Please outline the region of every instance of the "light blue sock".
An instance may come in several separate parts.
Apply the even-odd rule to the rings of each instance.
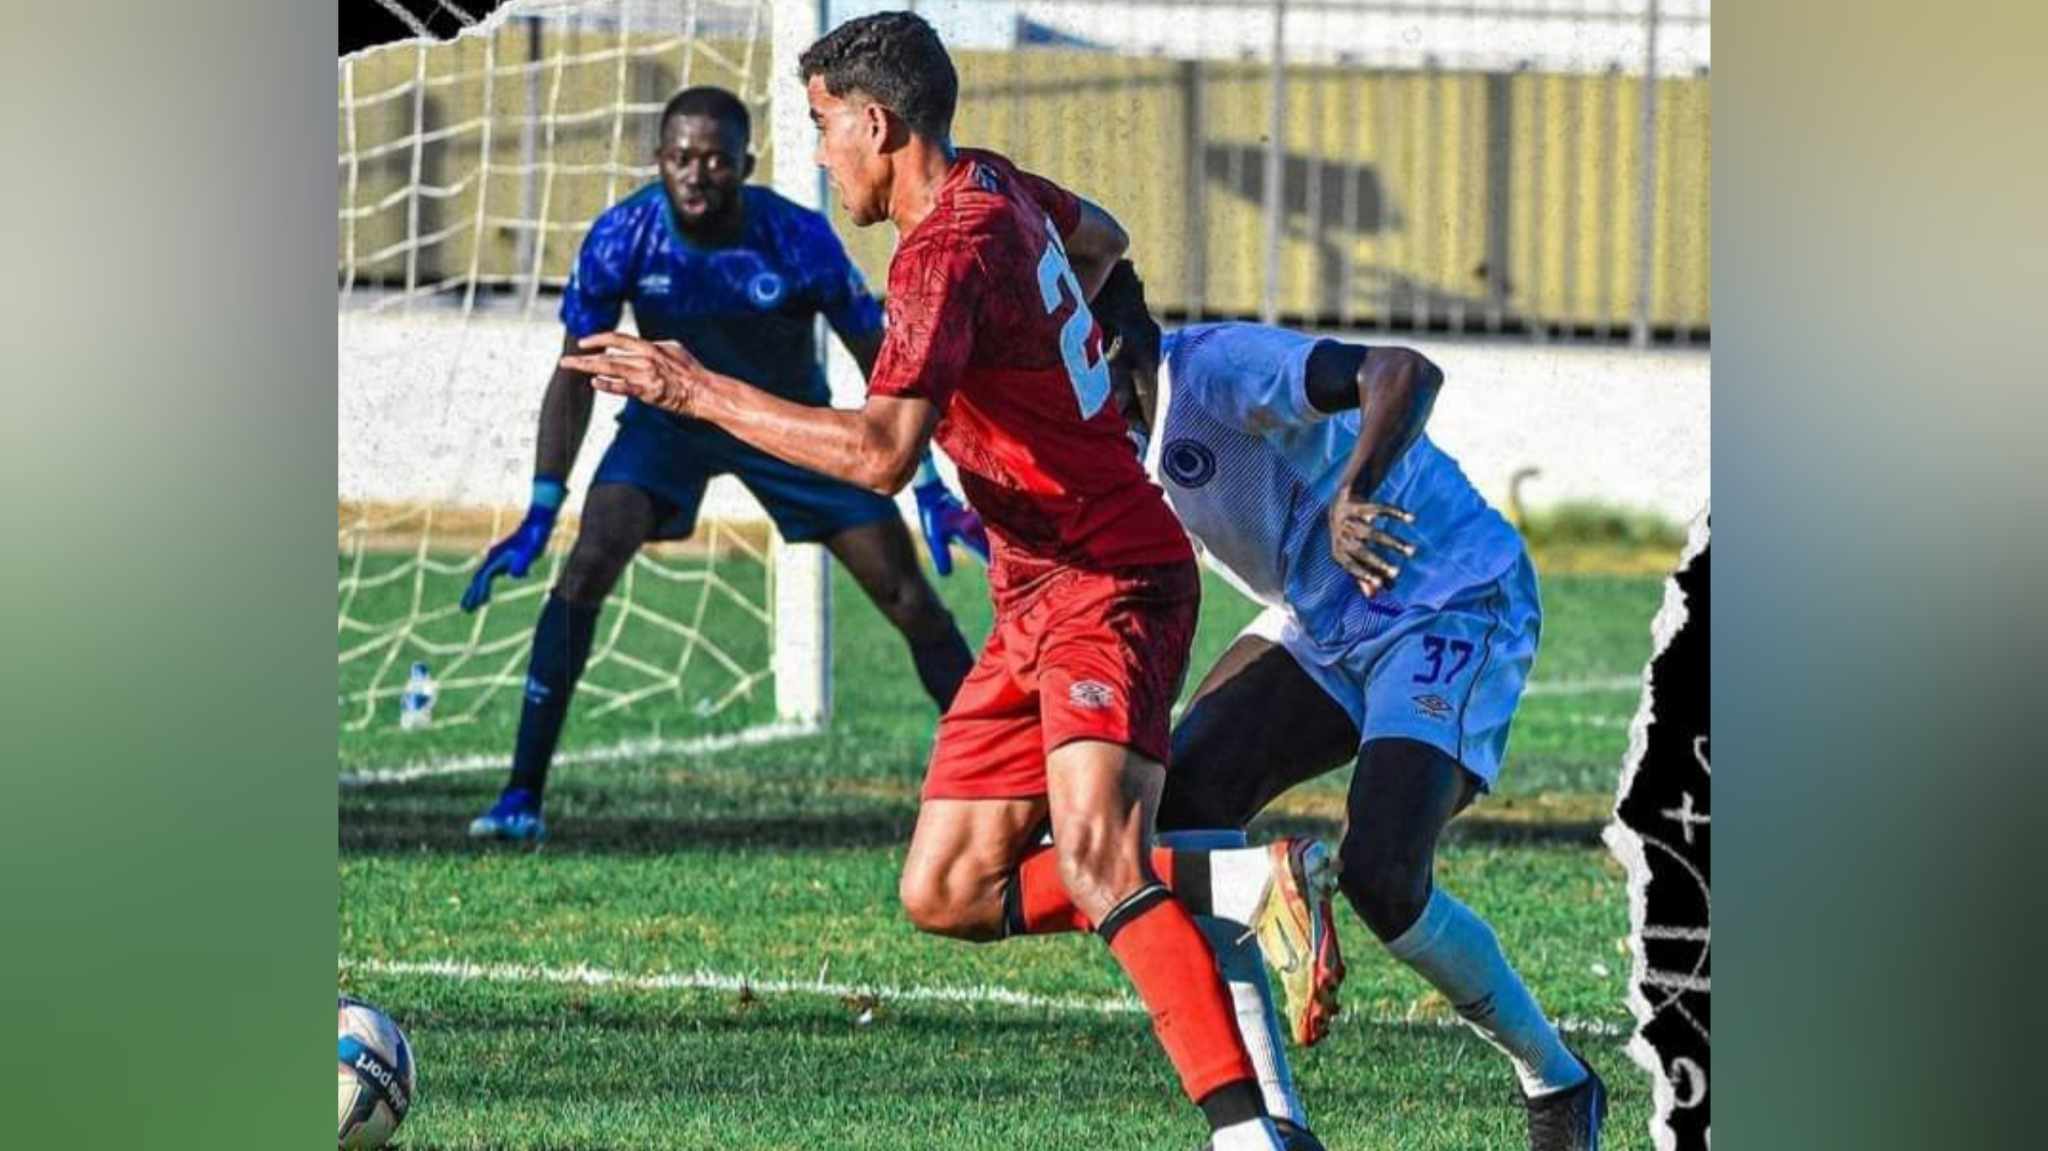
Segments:
[[[1420,974],[1446,996],[1464,1020],[1511,1059],[1525,1094],[1534,1097],[1571,1087],[1586,1079],[1586,1069],[1564,1046],[1560,1036],[1506,958],[1492,929],[1470,909],[1438,888],[1432,894],[1417,922],[1387,946],[1389,952]]]

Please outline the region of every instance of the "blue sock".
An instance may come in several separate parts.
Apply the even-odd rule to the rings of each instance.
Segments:
[[[552,593],[548,597],[536,627],[509,787],[527,789],[539,800],[573,693],[589,654],[601,605],[573,604]]]

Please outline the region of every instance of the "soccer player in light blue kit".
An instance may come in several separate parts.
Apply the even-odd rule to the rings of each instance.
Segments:
[[[598,216],[588,234],[561,304],[565,355],[585,336],[615,329],[628,302],[644,338],[681,341],[707,364],[789,400],[824,407],[830,395],[815,352],[814,318],[822,314],[866,375],[881,344],[885,318],[824,217],[759,186],[748,186],[750,118],[740,99],[722,88],[696,87],[679,92],[663,109],[656,157],[661,177]],[[974,661],[968,644],[918,566],[908,532],[892,500],[778,460],[711,426],[629,400],[585,500],[580,534],[538,620],[510,779],[496,804],[470,826],[472,836],[530,841],[545,835],[540,809],[546,776],[604,599],[644,542],[690,536],[707,483],[717,474],[735,474],[763,504],[786,540],[822,542],[907,640],[922,685],[943,712]],[[531,507],[520,527],[490,549],[461,601],[468,612],[487,602],[495,578],[523,576],[545,548],[566,495],[565,485],[588,425],[594,393],[583,373],[557,368],[542,402]],[[956,539],[987,559],[987,542],[978,519],[943,488],[927,455],[916,495],[926,537],[941,573],[950,570],[949,543]]]
[[[1428,359],[1406,348],[1358,346],[1250,323],[1200,324],[1161,336],[1130,263],[1120,263],[1092,306],[1111,343],[1112,384],[1147,466],[1210,566],[1265,609],[1208,671],[1172,736],[1172,760],[1158,817],[1162,844],[1200,848],[1241,846],[1243,826],[1286,788],[1354,761],[1339,888],[1388,951],[1435,986],[1473,1028],[1508,1056],[1522,1086],[1531,1151],[1596,1151],[1606,1106],[1604,1085],[1588,1064],[1567,1049],[1481,918],[1431,881],[1436,842],[1447,821],[1497,780],[1514,712],[1535,658],[1542,619],[1535,576],[1521,538],[1423,431],[1443,375]],[[1290,1081],[1262,968],[1240,927],[1208,923],[1273,1115],[1307,1126]],[[1304,1043],[1320,1038],[1311,972],[1283,970],[1292,1033]],[[1334,955],[1302,957],[1302,968],[1342,965]]]

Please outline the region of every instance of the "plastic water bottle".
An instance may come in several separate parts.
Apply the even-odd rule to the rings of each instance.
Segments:
[[[433,708],[438,694],[438,686],[431,677],[428,665],[425,661],[416,661],[411,666],[409,676],[400,700],[400,728],[408,731],[426,728],[431,722]]]

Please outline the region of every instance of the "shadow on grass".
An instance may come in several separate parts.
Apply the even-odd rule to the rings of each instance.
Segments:
[[[721,849],[824,849],[899,847],[908,842],[915,817],[914,806],[783,787],[768,795],[750,795],[727,788],[623,789],[616,794],[580,787],[556,798],[549,812],[549,839],[539,848],[474,840],[467,833],[469,823],[491,803],[496,784],[429,781],[403,787],[341,790],[339,802],[339,847],[342,855],[468,854],[528,850],[559,854],[643,856]]]
[[[343,855],[473,854],[525,850],[577,855],[644,856],[722,849],[817,850],[905,847],[917,815],[914,808],[879,806],[859,810],[687,811],[675,814],[637,813],[587,813],[553,819],[547,843],[535,848],[472,840],[466,826],[483,805],[356,802],[343,801],[338,845]],[[1539,823],[1474,815],[1457,820],[1444,836],[1451,843],[1599,845],[1603,824],[1589,821]],[[1278,815],[1255,823],[1251,835],[1256,842],[1289,835],[1311,835],[1338,844],[1344,829],[1339,821]]]
[[[1599,846],[1604,823],[1587,820],[1555,820],[1538,822],[1520,818],[1509,818],[1474,812],[1457,818],[1445,831],[1443,841],[1447,843],[1487,844],[1555,844],[1589,846]],[[1262,842],[1285,836],[1315,836],[1323,839],[1334,847],[1341,842],[1344,828],[1341,820],[1295,815],[1271,815],[1255,821],[1250,830],[1251,841]]]
[[[549,839],[540,849],[550,854],[644,856],[708,850],[898,848],[907,844],[916,820],[916,783],[906,779],[869,779],[852,776],[767,776],[719,770],[678,782],[621,781],[610,786],[574,781],[550,792]],[[467,825],[495,798],[497,778],[480,776],[426,780],[398,786],[341,789],[339,793],[339,848],[343,855],[467,854],[523,850],[519,846],[470,840]],[[1598,845],[1605,820],[1604,804],[1498,800],[1481,804],[1454,821],[1444,838],[1453,843]],[[1309,810],[1275,810],[1254,822],[1251,835],[1256,842],[1289,835],[1311,835],[1338,844],[1344,831],[1341,793]]]

